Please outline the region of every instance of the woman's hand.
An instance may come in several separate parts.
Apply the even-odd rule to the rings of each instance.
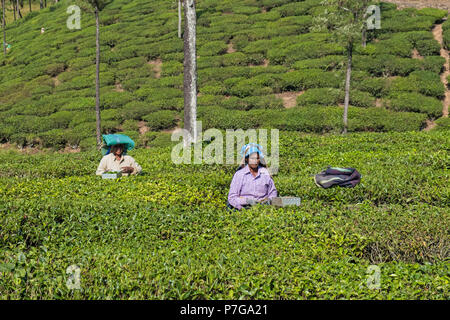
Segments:
[[[121,169],[122,173],[129,173],[131,174],[134,170],[134,168],[129,166],[128,167],[124,167]]]

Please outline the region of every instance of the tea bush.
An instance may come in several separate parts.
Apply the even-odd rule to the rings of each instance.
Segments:
[[[390,109],[400,111],[406,111],[421,112],[426,114],[430,117],[437,118],[442,115],[442,105],[441,101],[431,97],[427,97],[422,95],[418,93],[397,93],[393,94],[388,105]]]
[[[343,102],[342,96],[319,96],[328,88],[335,92],[344,88],[346,57],[344,48],[335,42],[331,34],[309,32],[315,16],[326,10],[319,0],[287,1],[226,0],[221,2],[204,0],[198,3],[198,26],[197,33],[199,92],[198,103],[207,117],[216,116],[232,127],[272,124],[310,132],[339,132],[341,112],[336,105]],[[0,141],[37,146],[42,142],[37,134],[53,131],[79,140],[83,150],[87,150],[95,118],[95,21],[92,14],[83,14],[83,29],[69,31],[56,17],[66,16],[64,4],[56,4],[47,9],[28,15],[7,27],[7,35],[12,47],[7,56],[0,56]],[[106,132],[128,129],[137,133],[135,124],[154,112],[171,111],[177,120],[183,108],[183,40],[177,37],[177,5],[159,0],[149,3],[136,0],[125,3],[119,0],[106,6],[101,16],[100,108]],[[366,47],[356,43],[351,88],[351,106],[372,107],[376,98],[391,109],[404,110],[412,101],[405,93],[417,93],[442,100],[445,91],[439,79],[445,61],[439,55],[438,45],[430,31],[435,23],[441,23],[447,13],[441,10],[396,9],[395,4],[381,3],[383,28],[369,32]],[[421,130],[423,117],[435,117],[435,108],[425,107],[421,96],[418,108],[427,114],[364,110],[352,111],[357,118],[367,122],[366,127],[368,131],[386,131],[387,117],[393,117],[403,124],[393,130]],[[292,112],[303,112],[311,121],[297,125],[288,120],[281,100],[273,94],[306,91],[300,99],[305,110]],[[50,36],[38,37],[34,26],[45,23]],[[410,58],[415,47],[424,60]],[[443,26],[445,43],[450,25],[446,21]],[[312,123],[324,117],[329,121],[326,125]],[[329,115],[324,116],[327,109],[316,108],[319,104],[328,108]],[[230,43],[237,52],[227,53]],[[395,109],[388,105],[388,100],[394,100]],[[427,100],[429,105],[437,105],[435,100]],[[357,122],[359,128],[364,128],[364,123]],[[208,116],[208,107],[214,107]],[[157,62],[149,60],[163,61],[160,67]]]
[[[342,85],[343,79],[339,74],[331,72],[326,72],[319,69],[309,69],[307,70],[303,70],[290,72],[282,75],[281,78],[281,87],[282,91],[290,91],[303,90],[313,88],[324,88],[329,87],[338,88]]]
[[[435,130],[445,131],[450,129],[450,121],[448,117],[445,118],[443,117],[440,118],[435,121],[435,122],[437,126]]]
[[[450,50],[450,20],[449,20],[443,23],[443,41],[445,46],[447,50]]]
[[[445,63],[445,58],[444,58],[440,56],[428,56],[430,57],[425,57],[423,61],[422,60],[423,66],[423,70],[428,71],[439,74],[443,71]]]
[[[305,69],[320,69],[328,71],[339,70],[343,68],[346,60],[344,56],[329,55],[321,58],[313,59],[306,59],[298,61],[294,63],[293,68],[298,70]]]
[[[173,111],[166,110],[160,111],[153,112],[141,118],[148,123],[145,124],[149,127],[149,129],[153,131],[156,131],[165,129],[169,129],[175,126],[176,125],[176,121],[175,117],[177,113]]]
[[[297,98],[297,104],[301,106],[313,104],[318,105],[326,105],[324,106],[332,105],[336,105],[342,101],[342,91],[338,89],[332,88],[318,88],[314,89],[310,89],[308,90]]]
[[[440,99],[444,97],[445,93],[445,88],[443,84],[440,79],[439,75],[428,71],[415,71],[405,78],[398,78],[393,80],[390,87],[390,91],[393,92],[402,91],[417,92],[422,94]]]
[[[201,47],[198,50],[198,55],[201,56],[213,56],[223,54],[225,53],[228,47],[227,46],[224,42],[220,41],[212,41],[205,44]]]
[[[434,40],[419,40],[416,45],[416,47],[419,53],[423,56],[428,56],[439,55],[440,53],[440,45],[437,41],[433,39]]]
[[[0,187],[0,296],[5,299],[338,299],[445,299],[448,295],[448,193],[446,189],[448,156],[441,148],[446,144],[447,132],[359,133],[346,136],[322,136],[289,132],[280,132],[280,169],[274,180],[280,194],[302,197],[302,206],[278,209],[270,206],[257,206],[243,212],[227,211],[224,205],[235,165],[174,165],[170,160],[170,135],[153,132],[146,132],[148,149],[135,149],[129,153],[143,166],[145,174],[112,181],[103,180],[93,175],[102,155],[96,150],[70,154],[45,153],[29,155],[13,151],[0,151],[2,183]],[[362,174],[361,183],[354,188],[321,189],[315,185],[311,176],[330,165],[356,167]],[[81,268],[81,290],[68,290],[66,268],[74,263]],[[366,285],[368,266],[374,264],[380,268],[380,290],[369,290]]]

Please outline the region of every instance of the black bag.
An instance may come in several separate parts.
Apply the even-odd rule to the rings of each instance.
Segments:
[[[334,167],[328,166],[328,168],[320,173],[314,176],[314,180],[317,186],[324,188],[330,188],[335,186],[346,187],[355,187],[359,183],[361,179],[361,175],[356,169],[352,168],[344,168]]]

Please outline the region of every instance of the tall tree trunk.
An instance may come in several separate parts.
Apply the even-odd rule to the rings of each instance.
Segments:
[[[197,141],[197,129],[196,125],[197,111],[197,73],[196,50],[196,17],[195,0],[184,0],[185,29],[184,34],[184,125],[186,130],[190,133],[190,137],[192,140],[189,139],[184,143],[189,144]]]
[[[100,69],[100,42],[99,38],[100,34],[99,29],[99,11],[98,7],[95,7],[96,30],[96,131],[97,143],[97,147],[100,148],[101,144],[101,128],[100,105],[100,79],[99,75]]]
[[[18,15],[18,17],[23,18],[19,7],[19,0],[16,0],[16,4]]]
[[[43,0],[40,0],[40,9],[43,9]]]
[[[362,32],[362,44],[363,48],[366,48],[367,44],[367,30],[364,26],[364,28]]]
[[[343,121],[344,125],[343,134],[346,134],[348,129],[348,110],[350,98],[350,84],[351,80],[352,64],[353,43],[350,41],[347,46],[348,54],[347,70],[345,88],[345,93],[344,112]]]
[[[181,9],[181,1],[183,0],[178,0],[178,37],[181,38],[182,36],[181,26],[182,22]]]
[[[6,32],[5,27],[6,29],[5,12],[5,0],[2,0],[2,5],[3,17],[2,21],[3,37],[3,44],[4,54],[6,57]]]
[[[16,21],[16,7],[14,1],[15,0],[11,0],[11,1],[13,8],[14,17],[14,21]]]
[[[29,0],[29,11],[32,12],[31,0]]]

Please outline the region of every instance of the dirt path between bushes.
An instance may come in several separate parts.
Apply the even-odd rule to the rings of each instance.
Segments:
[[[433,36],[439,43],[441,47],[440,54],[446,61],[444,71],[441,75],[441,80],[444,85],[446,90],[445,94],[445,98],[443,101],[443,106],[442,117],[448,117],[448,111],[450,103],[450,91],[448,86],[449,84],[447,79],[450,74],[450,64],[449,51],[445,49],[443,41],[443,32],[442,25],[446,20],[440,23],[435,25],[432,30]],[[410,7],[418,9],[427,8],[434,8],[446,10],[450,13],[450,0],[386,0],[385,1],[397,4],[398,9],[402,9]],[[424,131],[428,131],[436,126],[435,121],[427,120],[427,125]],[[413,58],[419,58],[418,56],[414,56],[413,52]]]
[[[443,104],[443,117],[448,117],[448,110],[450,103],[450,91],[448,87],[448,78],[450,74],[450,62],[449,51],[444,48],[443,35],[443,31],[442,24],[437,24],[433,30],[433,35],[436,40],[440,43],[441,49],[440,53],[442,57],[446,60],[444,72],[441,75],[441,79],[446,89],[445,98]]]
[[[450,2],[447,0],[384,0],[385,2],[389,2],[397,4],[399,9],[401,9],[409,7],[420,9],[425,8],[434,8],[446,10],[450,12]]]
[[[449,51],[445,49],[443,39],[443,32],[442,23],[435,25],[432,31],[435,40],[437,40],[441,46],[440,55],[445,59],[444,72],[441,73],[441,80],[445,87],[445,97],[442,103],[443,103],[442,117],[448,117],[448,112],[450,104],[450,91],[448,85],[448,78],[450,75],[450,62]],[[426,131],[433,129],[436,125],[434,121],[428,121],[425,130]]]

